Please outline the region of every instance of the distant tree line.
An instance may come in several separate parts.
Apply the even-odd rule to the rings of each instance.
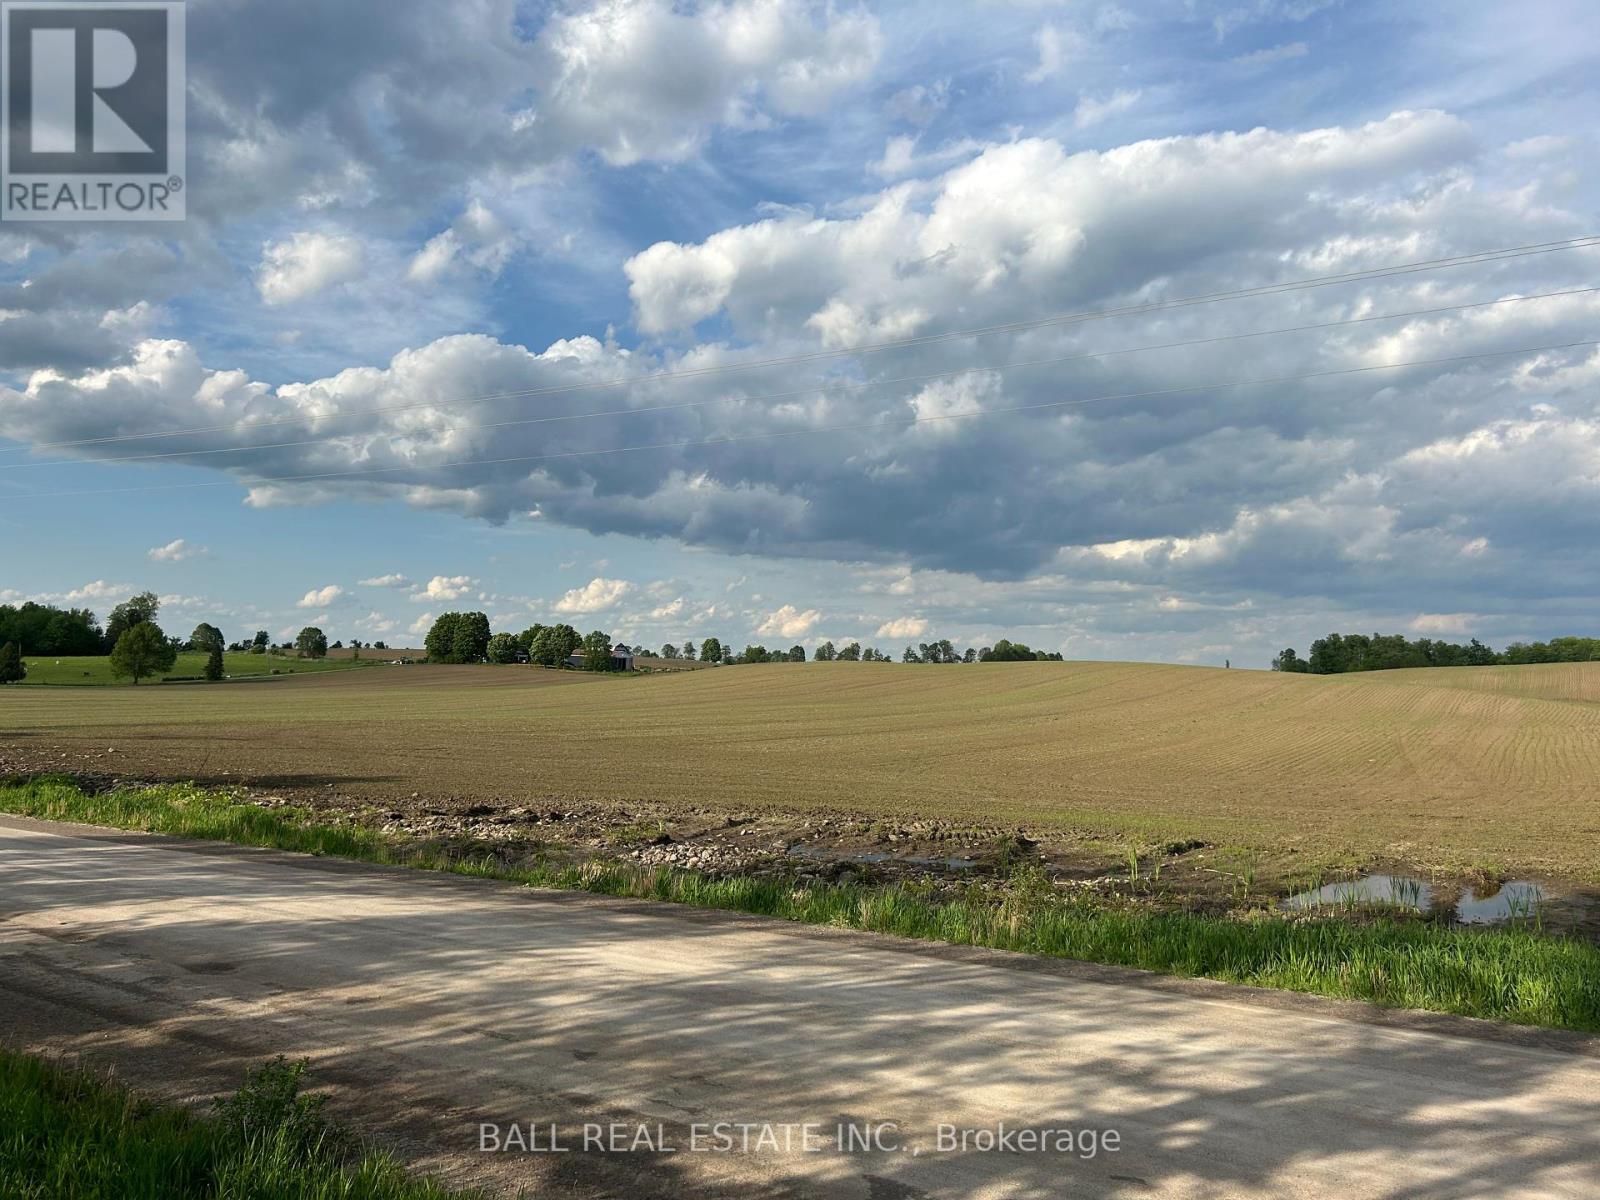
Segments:
[[[585,636],[568,624],[535,624],[517,634],[492,633],[487,616],[481,612],[449,612],[436,618],[424,641],[428,661],[439,663],[529,663],[551,667],[569,665],[572,655],[581,654],[584,670],[611,671],[622,669],[623,661],[613,654],[613,645],[607,633],[596,630]]]
[[[62,609],[29,601],[19,606],[0,605],[0,643],[12,643],[24,654],[59,656],[96,655],[108,652],[105,635],[92,612],[81,608]]]
[[[935,642],[905,647],[899,662],[911,664],[964,663],[1033,660],[1063,661],[1062,654],[1032,650],[1023,644],[1001,639],[992,647],[970,648],[960,652],[947,638]],[[729,664],[806,661],[806,650],[797,644],[788,650],[771,650],[759,645],[748,645],[740,655],[714,637],[705,640],[700,649],[701,661]],[[817,647],[812,657],[817,661],[893,662],[892,656],[874,647],[864,647],[854,641],[837,648],[832,641],[826,641]],[[661,658],[693,658],[694,644],[690,641],[682,651],[670,644],[662,647]]]
[[[1312,642],[1307,658],[1300,658],[1293,647],[1284,649],[1272,661],[1272,670],[1297,673],[1328,674],[1407,668],[1600,661],[1600,638],[1562,637],[1545,642],[1513,643],[1500,653],[1475,638],[1464,645],[1425,638],[1411,640],[1401,635],[1333,634]]]
[[[103,630],[91,610],[76,608],[63,609],[30,601],[18,606],[0,605],[0,683],[17,682],[26,678],[25,655],[63,657],[107,654],[112,677],[130,679],[136,684],[146,678],[170,674],[181,650],[206,654],[202,678],[213,681],[224,678],[224,650],[265,653],[270,645],[268,632],[257,631],[252,641],[228,645],[220,628],[206,621],[197,625],[187,640],[166,635],[156,621],[162,602],[153,592],[143,592],[112,608]],[[281,647],[312,659],[325,657],[330,645],[320,628],[305,627],[294,642]]]
[[[135,681],[169,672],[180,649],[207,653],[205,678],[223,677],[223,652],[266,654],[279,650],[312,659],[325,658],[331,646],[322,628],[305,626],[293,641],[274,646],[267,630],[230,645],[217,625],[201,622],[186,641],[167,637],[155,622],[161,601],[147,591],[115,607],[103,631],[88,609],[62,609],[30,602],[17,607],[0,605],[0,684],[24,677],[23,655],[77,655],[111,653],[113,673]],[[493,632],[485,612],[446,612],[435,619],[423,642],[430,663],[529,663],[552,667],[571,665],[576,655],[585,670],[604,671],[620,670],[623,664],[607,634],[596,629],[586,636],[569,624],[535,624],[519,633]],[[797,644],[785,650],[749,643],[741,653],[714,636],[661,647],[659,658],[725,665],[807,661],[807,649]],[[905,647],[899,662],[933,664],[1063,659],[1059,653],[1036,652],[1022,643],[1001,639],[993,645],[959,651],[948,638]],[[892,662],[890,653],[853,641],[840,648],[827,640],[813,652],[816,661]],[[359,655],[363,643],[351,640],[352,653]],[[387,649],[379,640],[370,648]]]
[[[423,641],[430,663],[527,663],[552,667],[572,665],[576,655],[585,670],[605,671],[622,669],[622,660],[616,657],[609,636],[598,629],[585,636],[569,624],[534,624],[520,633],[492,632],[487,616],[481,612],[448,612],[437,617]],[[742,652],[713,635],[699,642],[665,643],[656,656],[663,660],[723,665],[807,662],[807,649],[797,644],[785,649],[748,643]],[[1041,660],[1062,661],[1062,654],[1036,651],[1019,642],[1002,639],[991,646],[960,651],[947,639],[906,647],[899,661],[906,663],[960,663]],[[889,653],[853,641],[842,648],[827,640],[811,656],[817,661],[894,662]]]

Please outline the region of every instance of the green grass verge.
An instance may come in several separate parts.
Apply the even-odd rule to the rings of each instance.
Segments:
[[[101,1077],[0,1048],[0,1195],[10,1200],[410,1200],[446,1200],[457,1195],[430,1181],[409,1177],[391,1157],[363,1150],[323,1116],[321,1097],[299,1094],[303,1067],[278,1060],[253,1073],[242,1090],[206,1115],[154,1104]]]
[[[109,656],[69,656],[63,657],[30,655],[23,658],[28,672],[22,685],[57,685],[90,686],[129,685],[129,680],[113,678]],[[385,656],[383,651],[372,651],[373,659],[351,660],[346,658],[313,660],[296,658],[282,653],[271,656],[234,652],[224,653],[224,673],[231,679],[267,676],[277,672],[283,675],[357,669],[375,665]],[[167,678],[202,680],[207,654],[199,652],[181,652]],[[154,680],[147,680],[143,686],[148,686]]]
[[[779,879],[715,878],[675,869],[631,867],[598,861],[509,867],[494,859],[463,857],[359,827],[324,826],[303,810],[262,808],[190,786],[176,785],[88,794],[67,778],[45,777],[0,786],[0,810],[42,818],[96,824],[510,880],[519,883],[739,911],[795,921],[1131,967],[1532,1025],[1600,1032],[1600,947],[1523,928],[1476,930],[1384,918],[1357,923],[1334,916],[1285,918],[1266,913],[1243,919],[1153,911],[1089,897],[1061,897],[1043,880],[1020,877],[1002,898],[944,899],[913,885],[803,884]]]

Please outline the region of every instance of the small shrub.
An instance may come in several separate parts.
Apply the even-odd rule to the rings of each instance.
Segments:
[[[235,1095],[217,1101],[216,1114],[223,1128],[245,1145],[269,1145],[294,1161],[308,1161],[322,1157],[339,1157],[348,1146],[348,1137],[325,1116],[326,1095],[302,1095],[299,1089],[308,1064],[306,1060],[291,1063],[281,1055],[247,1075],[246,1082]]]

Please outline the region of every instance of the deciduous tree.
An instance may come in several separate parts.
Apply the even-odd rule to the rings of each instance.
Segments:
[[[609,635],[601,631],[595,630],[585,637],[582,643],[585,669],[591,671],[608,671],[614,669],[614,660],[611,653],[611,644]]]
[[[582,645],[582,638],[572,626],[565,624],[543,627],[529,648],[530,659],[535,663],[547,666],[559,666],[565,664],[570,655]]]
[[[191,636],[189,644],[192,649],[197,651],[208,652],[215,648],[220,650],[226,645],[224,635],[217,627],[205,622],[196,626]]]
[[[111,651],[109,666],[115,678],[131,678],[136,686],[142,678],[170,671],[176,662],[177,651],[156,624],[146,619],[126,628]]]
[[[114,647],[127,630],[140,623],[155,622],[161,603],[155,594],[147,591],[139,594],[114,607],[108,619],[105,631],[106,644]]]
[[[474,663],[484,661],[492,631],[487,616],[482,611],[459,614],[452,641],[453,662]]]

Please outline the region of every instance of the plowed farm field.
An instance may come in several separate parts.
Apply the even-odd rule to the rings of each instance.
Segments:
[[[311,790],[319,788],[399,803],[665,803],[745,811],[767,807],[888,816],[920,815],[1080,832],[1085,836],[1173,837],[1450,862],[1519,865],[1594,879],[1600,859],[1600,663],[1391,672],[1325,677],[1126,663],[1031,663],[942,666],[814,663],[745,666],[637,677],[593,676],[523,667],[393,667],[216,686],[0,690],[0,767]]]

